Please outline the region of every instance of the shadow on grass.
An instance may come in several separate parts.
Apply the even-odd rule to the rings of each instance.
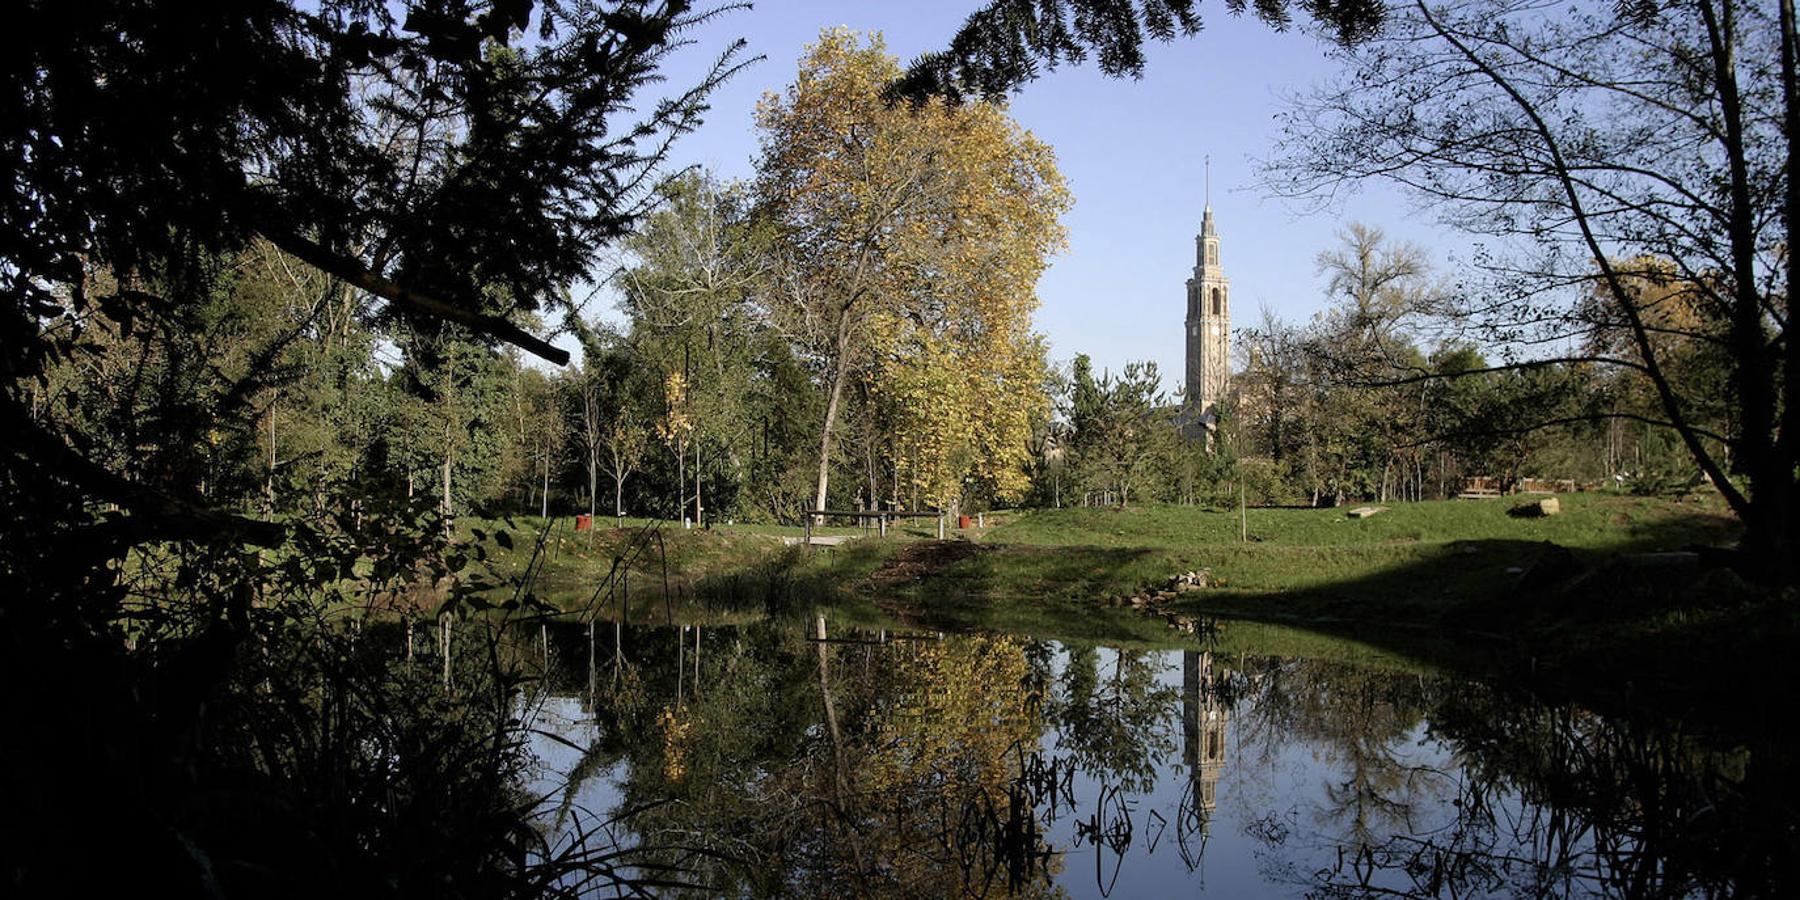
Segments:
[[[1546,698],[1574,701],[1613,712],[1654,715],[1732,736],[1793,735],[1787,691],[1800,675],[1792,645],[1800,633],[1794,591],[1754,587],[1728,568],[1726,554],[1700,546],[1689,550],[1692,528],[1644,529],[1608,548],[1573,551],[1551,543],[1490,540],[1462,541],[1436,546],[1408,563],[1291,591],[1219,591],[1202,593],[1182,608],[1195,614],[1277,623],[1353,639],[1446,668],[1498,679]]]
[[[1114,607],[1123,596],[1159,586],[1181,572],[1207,567],[1224,576],[1225,586],[1183,596],[1175,607],[1188,615],[1269,622],[1354,640],[1438,668],[1502,678],[1537,692],[1611,706],[1650,707],[1659,715],[1725,728],[1778,711],[1783,690],[1800,672],[1787,648],[1800,633],[1792,601],[1747,584],[1723,565],[1725,553],[1712,549],[1736,537],[1731,520],[1703,514],[1613,523],[1617,539],[1572,550],[1547,541],[1489,538],[1448,541],[1391,541],[1312,547],[1278,543],[1202,543],[1191,546],[1128,548],[1075,545],[985,544],[982,551],[914,581],[882,591],[878,603],[913,621],[1096,641],[1181,642],[1161,620]]]

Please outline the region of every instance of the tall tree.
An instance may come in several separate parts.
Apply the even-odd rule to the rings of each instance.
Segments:
[[[529,3],[298,4],[265,0],[174,15],[134,0],[81,5],[32,2],[17,11],[7,73],[0,147],[13,174],[0,189],[0,253],[8,262],[0,276],[7,467],[41,510],[54,502],[37,489],[68,485],[139,515],[133,532],[214,533],[224,526],[269,542],[279,530],[204,514],[192,497],[132,486],[127,475],[86,466],[55,429],[24,414],[20,389],[51,359],[70,351],[82,321],[98,307],[120,311],[200,304],[217,273],[205,260],[261,236],[302,262],[385,302],[397,314],[455,323],[562,363],[568,355],[516,324],[509,314],[553,301],[594,263],[597,248],[625,233],[643,209],[669,140],[695,125],[709,90],[736,69],[737,44],[694,86],[623,129],[620,121],[684,33],[704,17],[682,1],[533,6]],[[116,289],[94,278],[105,271],[123,276]]]
[[[541,516],[548,516],[549,500],[568,431],[560,404],[563,381],[523,362],[515,352],[504,355],[507,384],[504,392],[510,428],[504,445],[503,472],[508,491],[520,490],[524,495],[526,509],[535,508]]]
[[[1308,345],[1325,365],[1335,370],[1336,396],[1327,414],[1350,418],[1348,433],[1356,436],[1365,476],[1380,468],[1375,499],[1387,501],[1398,470],[1401,482],[1417,467],[1423,413],[1418,382],[1377,389],[1363,384],[1398,370],[1417,370],[1425,363],[1414,339],[1415,323],[1440,307],[1439,292],[1430,280],[1430,265],[1422,249],[1411,244],[1390,242],[1379,228],[1352,222],[1341,232],[1339,247],[1321,252],[1317,260],[1319,272],[1326,277],[1329,307],[1315,327],[1318,336]]]
[[[1546,366],[1569,360],[1640,373],[1658,397],[1653,422],[1671,429],[1744,523],[1749,563],[1767,578],[1790,576],[1800,531],[1800,407],[1787,397],[1800,368],[1800,346],[1785,335],[1794,269],[1796,144],[1795,33],[1791,5],[1722,0],[1685,0],[1657,6],[1511,0],[1465,0],[1440,7],[1417,2],[1396,12],[1383,39],[1342,51],[1346,77],[1297,105],[1270,179],[1285,193],[1315,195],[1366,176],[1393,179],[1420,192],[1454,225],[1498,240],[1484,261],[1489,283],[1466,298],[1462,317],[1502,348],[1503,364]],[[1692,293],[1697,319],[1683,337],[1717,343],[1724,353],[1733,428],[1722,435],[1703,424],[1705,399],[1717,395],[1718,382],[1683,384],[1658,336],[1672,325],[1650,311],[1663,297],[1629,260],[1664,260]],[[1623,335],[1619,353],[1546,354],[1537,348],[1570,346],[1598,327]]]
[[[0,675],[58,687],[7,698],[6,718],[82,738],[54,748],[14,741],[3,750],[8,885],[20,893],[323,894],[375,883],[409,894],[417,873],[487,893],[521,891],[530,832],[513,789],[519,745],[505,692],[420,691],[416,676],[387,668],[388,654],[355,653],[318,613],[401,591],[434,568],[411,516],[365,521],[342,486],[324,515],[259,522],[230,512],[238,495],[172,464],[162,478],[132,454],[110,459],[36,393],[59,362],[132,348],[89,341],[103,321],[164,329],[167,372],[200,375],[203,416],[160,416],[156,443],[215,464],[252,434],[277,386],[275,469],[293,471],[288,440],[302,394],[268,377],[282,367],[251,353],[226,367],[209,316],[237,256],[259,238],[349,289],[319,308],[325,331],[368,324],[361,305],[422,330],[460,322],[486,357],[501,340],[562,363],[567,356],[527,327],[525,314],[550,306],[640,214],[670,140],[696,123],[709,88],[735,67],[734,48],[691,90],[631,114],[668,54],[704,15],[682,0],[399,2],[257,0],[185,7],[131,0],[68,4],[32,0],[9,7],[0,99],[0,433]],[[120,831],[118,866],[94,867],[80,859],[77,813],[106,804]],[[130,552],[168,559],[172,568],[121,564]],[[406,822],[443,824],[428,846]],[[270,559],[245,548],[291,541]],[[441,702],[445,715],[411,714]]]
[[[413,329],[401,338],[406,361],[395,374],[404,404],[389,438],[391,458],[404,464],[407,481],[416,489],[431,484],[448,538],[457,513],[470,510],[491,497],[505,436],[503,392],[507,382],[503,361],[458,328],[451,326],[437,329]]]
[[[703,516],[702,486],[707,469],[726,470],[734,482],[743,475],[740,445],[750,435],[749,396],[761,352],[768,350],[767,327],[754,302],[766,280],[767,260],[747,211],[746,193],[739,185],[721,185],[698,173],[676,180],[664,189],[669,203],[645,220],[642,230],[623,243],[630,260],[617,275],[624,292],[623,307],[630,320],[632,351],[638,364],[666,372],[680,372],[686,382],[692,434],[689,443],[695,520]],[[703,453],[711,454],[713,466],[703,466]]]
[[[1158,368],[1154,362],[1129,362],[1117,377],[1105,373],[1094,385],[1099,407],[1083,424],[1089,433],[1078,438],[1081,454],[1079,462],[1090,487],[1111,491],[1121,506],[1128,505],[1135,490],[1143,500],[1159,483],[1158,476],[1165,473],[1178,441],[1172,406],[1162,388]]]
[[[951,384],[887,384],[899,409],[921,424],[912,437],[917,459],[929,458],[931,492],[942,502],[975,460],[966,443],[1001,455],[1008,467],[1021,462],[1029,419],[1001,408],[1022,380],[1035,385],[1042,365],[1028,327],[1036,276],[1063,236],[1057,217],[1069,201],[1047,148],[1016,127],[996,106],[953,108],[937,101],[910,107],[887,104],[880,92],[900,71],[878,36],[865,43],[846,30],[826,31],[802,58],[799,77],[784,94],[767,96],[757,112],[762,141],[757,190],[764,214],[775,227],[776,285],[770,295],[777,321],[799,339],[822,370],[825,404],[817,461],[816,508],[826,507],[837,425],[846,387],[855,373],[930,379],[930,364],[971,366],[975,379],[956,385],[967,394],[953,401]],[[968,427],[953,435],[930,433],[924,401],[959,404],[958,411],[992,411],[999,430],[984,437]],[[968,337],[989,328],[989,346],[977,349]]]

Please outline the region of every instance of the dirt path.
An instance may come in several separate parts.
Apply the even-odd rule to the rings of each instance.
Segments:
[[[980,545],[964,540],[921,540],[906,545],[869,577],[870,584],[878,590],[908,585],[941,572],[957,562],[983,552]]]

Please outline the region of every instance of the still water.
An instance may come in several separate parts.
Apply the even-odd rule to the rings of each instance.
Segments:
[[[1664,719],[1653,725],[1602,717],[1576,706],[1541,704],[1483,682],[1447,676],[1365,648],[1262,626],[1222,624],[1210,637],[1172,648],[1116,647],[1016,636],[861,630],[817,618],[726,627],[554,627],[538,636],[545,675],[526,703],[541,824],[561,852],[601,859],[650,893],[785,896],[1285,897],[1290,896],[1674,896],[1757,893],[1793,833],[1792,807],[1756,788],[1760,778],[1787,785],[1788,758],[1686,735]]]

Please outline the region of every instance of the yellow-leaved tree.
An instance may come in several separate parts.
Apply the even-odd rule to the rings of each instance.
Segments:
[[[818,364],[826,400],[818,453],[816,507],[826,507],[834,439],[847,383],[865,377],[891,439],[886,442],[897,477],[924,501],[941,507],[956,502],[970,485],[1002,498],[1022,492],[1031,419],[1045,407],[1043,342],[1031,329],[1036,282],[1066,237],[1059,219],[1072,202],[1049,148],[1011,120],[1004,107],[993,103],[888,105],[880,93],[901,71],[881,40],[840,29],[825,31],[803,56],[796,81],[782,94],[766,95],[757,112],[763,142],[757,184],[762,213],[776,230],[777,284],[769,302],[774,318]]]

